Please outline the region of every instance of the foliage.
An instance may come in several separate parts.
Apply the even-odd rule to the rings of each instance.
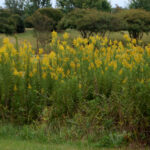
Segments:
[[[35,7],[35,10],[40,8],[51,7],[51,3],[50,0],[30,0],[31,3],[32,1],[33,7],[34,9]]]
[[[30,16],[26,18],[25,21],[25,27],[28,28],[33,28],[32,16]]]
[[[142,38],[143,37],[143,33],[148,33],[150,30],[150,13],[143,10],[131,9],[133,10],[128,10],[123,12],[123,18],[126,23],[126,27],[125,27],[126,29],[129,33],[131,38],[134,38],[138,40]]]
[[[62,14],[60,10],[51,8],[44,8],[37,10],[33,15],[33,22],[32,20],[34,28],[39,31],[41,30],[50,31],[56,30],[56,27],[58,23],[62,17]]]
[[[24,5],[26,0],[5,0],[5,2],[6,8],[7,8],[13,12],[14,13],[21,14],[24,12],[22,12],[24,8]]]
[[[0,26],[0,33],[12,34],[13,33],[20,33],[24,32],[25,29],[23,20],[22,19],[18,14],[13,14],[8,10],[1,10],[0,13],[0,17],[1,21]]]
[[[144,9],[148,11],[150,11],[150,5],[149,0],[130,0],[130,4],[129,7],[133,9]]]
[[[23,20],[19,15],[15,14],[11,16],[12,19],[15,25],[15,31],[18,33],[23,33],[25,30],[24,21]]]
[[[66,12],[70,11],[75,8],[85,8],[83,9],[90,8],[95,8],[102,11],[109,11],[111,10],[111,6],[109,2],[106,0],[91,0],[93,1],[85,0],[57,0],[57,5],[60,7]]]
[[[15,32],[15,28],[12,18],[11,20],[11,15],[9,11],[5,10],[1,10],[0,13],[0,21],[1,19],[0,26],[0,33],[2,33],[11,34]]]
[[[51,37],[50,32],[54,30],[57,30],[57,25],[60,20],[62,17],[62,12],[60,10],[51,8],[41,8],[43,9],[39,9],[33,14],[32,19],[32,23],[35,30],[35,34],[37,41],[37,51],[39,48],[39,43],[41,44],[44,49],[45,47],[48,43],[49,42],[50,42]]]
[[[8,39],[4,39],[3,45],[0,49],[0,103],[1,101],[0,110],[1,112],[0,117],[3,121],[5,120],[20,124],[28,124],[37,121],[43,123],[43,122],[49,127],[56,131],[60,131],[60,128],[66,125],[70,127],[70,131],[66,130],[67,137],[78,138],[88,137],[88,135],[101,135],[101,132],[108,131],[125,131],[127,136],[118,136],[118,134],[114,134],[111,142],[116,138],[119,145],[122,141],[123,137],[130,141],[130,139],[143,140],[149,143],[150,105],[150,96],[149,92],[150,88],[150,71],[149,67],[150,63],[150,47],[149,45],[143,48],[136,44],[136,39],[130,39],[126,34],[125,37],[127,41],[126,45],[124,45],[120,42],[111,40],[97,36],[87,39],[79,37],[73,40],[71,44],[69,42],[69,35],[64,33],[62,41],[59,38],[56,32],[52,32],[52,39],[50,44],[51,48],[49,53],[44,53],[44,49],[39,49],[38,54],[35,55],[35,51],[31,49],[31,45],[24,43],[16,49],[15,46],[10,43]]]
[[[108,31],[117,31],[122,29],[121,27],[122,23],[122,19],[116,15],[113,15],[109,13],[104,12],[100,12],[96,10],[92,9],[93,10],[87,9],[76,9],[66,15],[60,22],[58,26],[58,28],[63,30],[68,28],[75,29],[79,30],[83,38],[84,36],[84,38],[88,37],[94,33],[101,33],[102,36],[105,36],[105,33]]]

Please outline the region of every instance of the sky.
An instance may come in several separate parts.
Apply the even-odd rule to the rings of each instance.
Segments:
[[[114,8],[116,4],[122,7],[126,7],[128,3],[128,0],[109,0]],[[0,0],[0,6],[4,6],[4,1],[6,0]],[[55,6],[55,1],[57,0],[52,0],[53,6]]]

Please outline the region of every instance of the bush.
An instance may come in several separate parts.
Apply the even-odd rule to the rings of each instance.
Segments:
[[[15,32],[15,28],[13,20],[12,21],[11,17],[6,18],[2,17],[0,17],[1,22],[0,23],[0,33],[13,34]]]
[[[0,33],[12,34],[15,33],[20,33],[24,32],[25,29],[23,20],[22,19],[19,15],[15,14],[13,14],[8,10],[1,10],[0,13],[0,21],[1,19],[0,26]]]

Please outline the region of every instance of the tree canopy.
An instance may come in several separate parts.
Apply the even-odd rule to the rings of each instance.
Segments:
[[[143,37],[143,33],[149,33],[150,31],[150,13],[144,10],[138,9],[130,9],[132,10],[127,10],[123,12],[123,17],[122,15],[124,22],[125,20],[126,24],[125,31],[126,29],[129,33],[131,38],[134,38],[138,40],[142,38]]]
[[[10,9],[13,13],[20,13],[18,14],[26,13],[28,15],[32,15],[36,10],[40,8],[51,7],[51,0],[5,0],[5,2],[6,8]]]
[[[136,9],[140,9],[138,8],[144,9],[148,11],[150,11],[150,1],[148,0],[130,0],[130,6],[129,4],[130,8]]]
[[[63,10],[67,12],[70,11],[75,8],[95,8],[102,11],[109,11],[111,10],[111,6],[109,2],[107,1],[109,0],[91,0],[93,1],[89,0],[57,0],[57,6],[62,8]]]

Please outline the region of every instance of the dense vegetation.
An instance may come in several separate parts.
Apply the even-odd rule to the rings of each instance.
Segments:
[[[7,9],[0,9],[0,33],[10,34],[21,33],[25,31],[25,27],[34,28],[34,35],[36,38],[36,49],[33,49],[29,42],[22,41],[20,46],[16,36],[16,43],[12,44],[8,38],[4,38],[0,51],[0,121],[7,122],[17,125],[37,125],[37,127],[44,125],[44,129],[46,133],[53,132],[58,133],[63,131],[63,138],[76,140],[87,139],[96,143],[102,146],[110,145],[115,146],[114,141],[119,145],[134,141],[139,141],[150,145],[149,125],[150,127],[150,96],[149,92],[150,88],[150,44],[143,46],[142,41],[143,34],[148,34],[150,31],[150,17],[148,1],[131,0],[130,9],[117,8],[112,10],[110,3],[106,0],[91,1],[87,0],[57,0],[57,5],[59,8],[51,8],[50,0],[6,0],[5,2]],[[105,36],[112,32],[123,32],[129,33],[124,35],[125,41],[123,44],[121,41],[111,40]],[[57,32],[63,32],[67,29],[73,29],[80,32],[81,35],[76,38],[70,38],[70,35],[66,33],[61,37],[57,36]]]
[[[77,132],[77,138],[85,136],[87,132],[90,134],[99,135],[106,130],[125,132],[126,139],[142,139],[148,142],[149,137],[148,130],[150,122],[149,123],[150,96],[148,91],[150,90],[149,75],[149,63],[150,49],[148,45],[144,48],[136,45],[136,39],[132,40],[126,35],[125,37],[128,42],[125,47],[121,42],[113,41],[97,36],[86,39],[78,38],[73,40],[73,46],[68,43],[69,34],[64,34],[64,38],[61,42],[54,31],[52,35],[52,40],[50,44],[50,52],[46,54],[43,49],[39,49],[39,52],[36,56],[31,46],[25,43],[16,49],[9,41],[8,39],[4,39],[4,44],[0,50],[0,82],[1,118],[6,121],[14,122],[20,124],[28,124],[38,120],[41,121],[46,121],[49,125],[55,129],[59,129],[64,126],[69,122],[77,125],[73,126]]]

